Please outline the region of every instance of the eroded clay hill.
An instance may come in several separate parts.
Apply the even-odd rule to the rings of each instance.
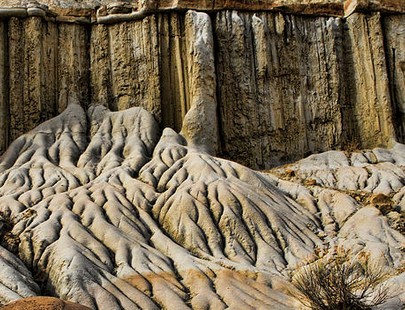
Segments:
[[[396,271],[404,261],[405,238],[403,232],[405,161],[405,146],[397,144],[392,149],[350,153],[337,152],[315,155],[290,166],[276,169],[272,174],[257,172],[230,161],[214,157],[189,143],[183,136],[168,128],[162,132],[151,114],[140,107],[114,113],[101,106],[90,109],[87,116],[81,106],[72,102],[62,114],[17,139],[0,159],[1,270],[0,275],[0,304],[24,297],[43,295],[51,295],[95,309],[203,309],[260,309],[298,309],[298,301],[286,293],[290,287],[290,272],[300,266],[316,251],[341,246],[350,248],[354,254],[367,253],[390,274],[390,286],[397,288],[389,307],[400,309],[405,300],[403,293],[405,287],[404,274]]]

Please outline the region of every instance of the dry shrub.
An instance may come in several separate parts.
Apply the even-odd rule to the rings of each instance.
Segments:
[[[292,283],[298,291],[298,297],[303,305],[315,310],[346,310],[371,309],[371,307],[383,304],[390,296],[390,292],[388,286],[380,283],[388,278],[388,275],[384,272],[382,268],[370,262],[369,255],[364,254],[353,258],[348,251],[343,250],[339,250],[330,256],[318,257],[317,259],[295,272],[292,279]]]
[[[350,139],[345,140],[347,141],[343,141],[341,149],[347,153],[349,155],[354,152],[361,150],[361,142],[356,138],[352,138]]]

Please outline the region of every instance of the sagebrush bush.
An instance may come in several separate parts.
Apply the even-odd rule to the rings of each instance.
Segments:
[[[380,283],[388,277],[381,267],[371,263],[369,255],[356,256],[354,259],[347,251],[340,250],[329,256],[319,257],[307,265],[295,272],[292,278],[292,282],[294,286],[298,291],[300,301],[306,306],[315,310],[349,310],[369,309],[374,306],[384,303],[389,297],[389,287]]]

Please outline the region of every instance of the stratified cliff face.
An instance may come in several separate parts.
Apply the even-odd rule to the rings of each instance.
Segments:
[[[405,138],[405,127],[404,123],[405,117],[405,88],[402,86],[405,85],[405,40],[404,42],[405,25],[402,15],[394,15],[385,19],[385,25],[387,25],[388,32],[385,40],[389,48],[387,49],[388,69],[391,91],[391,99],[396,122],[395,123],[396,136],[403,142]]]
[[[217,15],[216,30],[218,37],[218,58],[219,108],[221,112],[221,123],[224,136],[223,149],[232,158],[241,156],[248,165],[255,167],[265,167],[269,158],[282,162],[303,156],[308,152],[316,152],[339,148],[354,142],[363,147],[386,145],[394,138],[394,115],[392,110],[383,34],[391,31],[391,25],[382,28],[383,18],[379,13],[369,15],[355,14],[344,20],[337,18],[318,18],[276,15],[272,13],[257,14],[226,12]]]
[[[180,9],[199,7],[193,2],[169,3],[158,1],[128,5],[108,4],[95,11],[90,6],[72,9],[57,17],[39,5],[31,5],[28,9],[16,8],[0,11],[4,15],[0,23],[1,64],[0,74],[3,90],[0,96],[0,153],[21,134],[64,110],[70,93],[75,93],[84,109],[99,103],[115,111],[135,106],[143,107],[152,113],[163,128],[169,126],[177,131],[181,131],[186,114],[192,106],[204,102],[208,110],[192,117],[190,135],[197,127],[213,128],[209,135],[194,137],[212,152],[255,168],[265,168],[301,158],[307,154],[351,146],[364,147],[387,146],[395,140],[404,143],[404,65],[405,57],[403,45],[405,40],[403,7],[400,2],[357,2],[359,13],[351,1],[345,2],[347,18],[335,16],[344,13],[343,2],[321,2],[298,6],[292,3],[253,3],[250,10],[261,8],[262,12],[229,10],[223,8],[248,9],[242,3],[222,4],[218,2],[214,8],[201,1],[199,9],[210,11],[189,19]],[[332,14],[336,17],[295,15],[299,12],[310,13],[315,14]],[[277,6],[282,12],[270,11]]]
[[[60,113],[67,107],[67,94],[73,90],[82,101],[87,103],[90,91],[89,78],[89,59],[87,49],[89,35],[83,26],[71,24],[57,24],[45,21],[40,17],[35,17],[24,19],[13,17],[1,21],[1,43],[2,60],[1,71],[2,87],[0,108],[2,117],[0,136],[0,144],[2,150],[24,132],[28,131],[42,122]]]

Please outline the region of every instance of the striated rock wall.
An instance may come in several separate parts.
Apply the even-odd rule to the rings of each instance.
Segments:
[[[216,20],[216,30],[218,41],[218,60],[219,106],[223,131],[222,142],[223,152],[232,159],[236,154],[247,164],[254,167],[266,167],[268,157],[280,162],[292,160],[294,156],[303,156],[305,152],[335,148],[340,144],[342,135],[341,94],[343,88],[342,73],[342,20],[335,18],[312,18],[270,13],[253,14],[233,12],[218,13]]]
[[[88,33],[83,26],[71,24],[56,24],[37,17],[22,19],[15,17],[0,21],[1,49],[1,57],[3,64],[0,70],[0,77],[3,90],[0,99],[0,115],[2,115],[0,129],[0,152],[4,151],[4,147],[23,133],[33,128],[39,124],[63,111],[66,107],[68,93],[74,91],[85,106],[89,104],[89,74]]]
[[[355,145],[359,147],[370,147],[389,144],[394,139],[404,139],[400,132],[395,132],[394,127],[403,128],[403,119],[397,119],[398,100],[403,100],[399,79],[403,79],[404,73],[387,66],[386,57],[392,62],[391,67],[398,66],[399,60],[389,56],[404,34],[398,26],[405,23],[404,15],[383,17],[380,13],[364,14],[355,13],[346,19],[327,17],[307,17],[269,13],[242,13],[226,11],[216,14],[217,56],[217,70],[220,95],[218,101],[221,119],[223,153],[232,158],[237,158],[251,167],[266,167],[268,158],[281,163],[302,157],[306,154]],[[391,100],[390,86],[392,94],[401,99]],[[395,71],[395,78],[389,76],[391,71]]]
[[[22,18],[2,17],[0,25],[0,79],[4,90],[0,96],[0,154],[6,146],[20,135],[65,109],[69,96],[74,94],[85,109],[92,105],[101,104],[115,111],[139,105],[151,112],[162,127],[171,127],[195,140],[195,145],[203,146],[207,150],[255,168],[265,168],[297,159],[309,154],[337,148],[387,146],[394,140],[405,142],[405,130],[404,53],[404,33],[405,15],[388,13],[387,2],[358,2],[363,12],[355,12],[356,5],[350,2],[346,7],[351,16],[344,17],[294,15],[284,12],[294,12],[292,3],[282,13],[266,10],[259,13],[206,7],[199,2],[200,9],[211,11],[209,15],[204,13],[194,18],[179,9],[194,8],[189,2],[171,3],[171,1],[147,2],[147,11],[137,12],[111,14],[111,6],[99,11],[92,24],[90,12],[71,20],[82,11],[70,12],[69,17],[35,16]],[[243,9],[242,3],[231,2],[223,7]],[[160,11],[171,8],[170,12]]]
[[[390,139],[395,137],[393,126],[393,116],[389,88],[389,84],[384,45],[384,33],[382,27],[381,15],[378,13],[370,15],[356,14],[347,19],[348,30],[345,30],[345,54],[346,66],[345,70],[346,94],[346,101],[349,106],[347,118],[352,130],[351,136],[363,147],[372,147],[376,145],[387,145]],[[389,45],[386,49],[390,49]]]
[[[92,37],[90,53],[91,57],[91,71],[92,103],[107,105],[114,110],[121,110],[137,105],[141,106],[153,112],[157,119],[165,125],[174,127],[177,131],[181,129],[182,120],[189,105],[188,93],[186,86],[188,82],[187,71],[183,68],[187,65],[181,56],[185,55],[183,34],[184,30],[184,16],[175,13],[162,15],[151,15],[142,20],[110,25],[92,25]]]
[[[6,74],[7,70],[7,56],[6,52],[7,48],[7,43],[4,39],[6,35],[7,31],[5,27],[4,23],[0,23],[0,38],[1,36],[0,45],[0,98],[0,153],[2,153],[6,148],[8,144],[8,129],[9,125],[8,110],[8,100],[7,89],[8,91]]]
[[[388,76],[390,83],[391,98],[392,102],[396,135],[400,141],[405,141],[405,60],[405,24],[403,15],[391,15],[384,18],[384,29],[386,30],[385,43],[387,56]]]
[[[110,26],[102,25],[96,25],[91,27],[91,40],[90,53],[91,63],[90,67],[91,75],[91,103],[108,105],[115,110],[123,110],[135,105],[142,106],[153,112],[159,120],[161,116],[160,74],[159,61],[159,45],[157,41],[158,26],[157,17],[152,15],[141,21],[115,24]]]

